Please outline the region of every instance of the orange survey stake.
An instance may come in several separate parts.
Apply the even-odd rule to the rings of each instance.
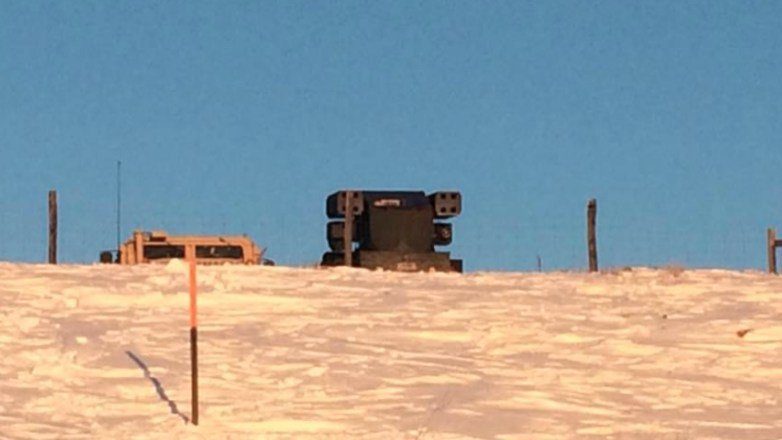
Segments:
[[[191,359],[191,423],[198,425],[199,416],[198,411],[198,360],[197,337],[197,303],[196,299],[197,295],[196,264],[195,259],[191,258],[189,262],[189,279],[190,313],[190,337]]]
[[[189,260],[189,284],[190,306],[190,327],[193,328],[197,327],[197,291],[196,268],[196,264],[194,259]]]

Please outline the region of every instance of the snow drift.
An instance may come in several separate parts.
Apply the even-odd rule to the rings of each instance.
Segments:
[[[189,403],[188,298],[184,263],[174,262],[166,266],[59,266],[0,264],[0,438],[113,438],[302,438],[481,439],[626,438],[640,439],[775,438],[782,436],[782,315],[782,280],[753,272],[632,269],[598,274],[548,273],[402,274],[339,268],[327,270],[237,266],[199,267],[201,426],[188,425]]]

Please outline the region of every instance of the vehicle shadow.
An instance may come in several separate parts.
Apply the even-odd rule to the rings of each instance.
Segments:
[[[189,423],[189,418],[178,410],[176,403],[167,396],[160,382],[156,377],[152,376],[146,364],[136,355],[130,351],[126,351],[127,356],[140,368],[142,369],[145,378],[149,380],[154,386],[157,393],[161,400],[165,401],[168,405],[172,414],[176,415],[182,419],[185,424]]]

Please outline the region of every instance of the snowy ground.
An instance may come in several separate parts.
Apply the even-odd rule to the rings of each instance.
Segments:
[[[723,271],[636,270],[598,274],[558,273],[544,274],[482,273],[466,275],[385,273],[343,269],[322,270],[260,267],[199,267],[201,426],[185,424],[190,414],[187,290],[184,264],[175,262],[166,266],[59,266],[0,264],[0,438],[164,438],[341,438],[440,439],[471,438],[522,439],[596,438],[637,439],[782,438],[782,279],[761,274]]]

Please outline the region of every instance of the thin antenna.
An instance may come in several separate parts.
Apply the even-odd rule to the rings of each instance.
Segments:
[[[120,249],[121,231],[121,161],[117,161],[117,189],[116,200],[117,204],[116,209],[117,218],[116,231],[116,247],[118,254]]]

